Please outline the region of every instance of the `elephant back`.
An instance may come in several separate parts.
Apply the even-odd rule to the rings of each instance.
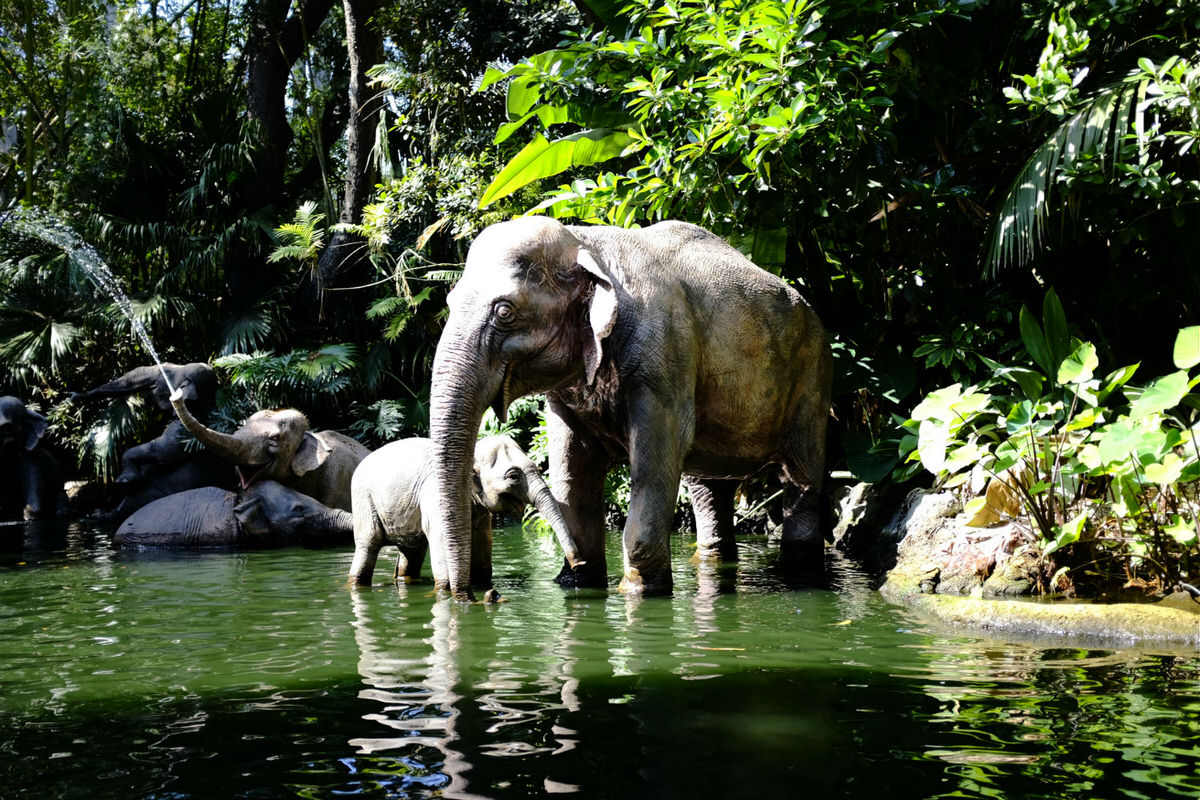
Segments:
[[[154,500],[136,511],[121,523],[114,535],[114,543],[123,547],[229,547],[239,543],[239,530],[233,511],[238,496],[233,492],[209,486],[176,493]]]

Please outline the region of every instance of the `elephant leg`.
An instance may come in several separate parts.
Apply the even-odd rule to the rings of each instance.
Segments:
[[[470,568],[470,580],[472,586],[485,588],[484,596],[485,602],[494,602],[499,599],[499,594],[493,586],[492,549],[492,514],[481,508],[473,508],[472,521],[472,544]]]
[[[353,523],[354,531],[355,549],[349,573],[349,579],[354,583],[361,586],[370,586],[379,553],[384,541],[384,533],[383,528],[375,512],[372,508],[369,512],[355,514]]]
[[[549,473],[552,490],[567,526],[575,540],[578,554],[585,563],[575,570],[565,561],[556,581],[564,587],[590,587],[603,588],[608,584],[605,550],[605,520],[604,483],[611,461],[604,449],[590,437],[576,432],[564,418],[568,411],[551,399],[546,417],[549,447]]]
[[[419,578],[428,547],[428,541],[422,536],[419,544],[410,545],[398,545],[399,552],[393,577],[397,582],[401,579],[415,580]]]
[[[631,594],[664,594],[672,591],[672,580],[669,541],[681,476],[682,455],[690,445],[690,434],[693,429],[692,417],[683,404],[670,408],[651,392],[644,390],[630,396],[630,449],[631,493],[628,517],[623,534],[624,574],[620,585],[621,591]]]
[[[39,465],[31,459],[19,465],[20,491],[24,501],[23,516],[25,521],[42,519],[53,515],[52,503],[47,508],[47,486],[48,482],[39,470]]]
[[[701,560],[737,561],[737,548],[733,532],[734,499],[739,480],[701,479],[685,475],[696,520],[697,554]]]
[[[781,545],[781,553],[786,563],[807,572],[822,570],[824,542],[828,520],[824,512],[825,454],[826,424],[828,416],[828,398],[817,397],[808,409],[801,414],[785,448],[784,476],[788,485],[785,492],[784,518]]]

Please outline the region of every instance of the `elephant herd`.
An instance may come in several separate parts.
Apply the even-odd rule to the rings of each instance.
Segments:
[[[449,317],[434,357],[430,438],[396,441],[374,451],[336,431],[312,431],[304,414],[294,409],[263,409],[232,433],[216,432],[200,421],[215,404],[216,376],[206,363],[140,368],[72,399],[76,401],[146,390],[177,418],[156,438],[125,451],[118,481],[127,491],[111,515],[121,520],[113,540],[126,547],[237,547],[355,543],[350,581],[369,585],[380,549],[387,543],[399,548],[396,579],[416,577],[428,552],[435,584],[463,601],[479,590],[492,600],[491,515],[535,506],[554,530],[565,557],[558,581],[565,586],[608,586],[604,544],[604,478],[613,464],[630,464],[631,490],[623,543],[622,591],[659,594],[672,588],[668,536],[680,480],[686,481],[693,501],[701,557],[736,558],[733,530],[734,494],[741,479],[775,464],[785,485],[781,554],[785,564],[810,565],[821,562],[825,436],[832,372],[830,348],[820,320],[792,286],[756,266],[720,238],[694,225],[667,221],[637,231],[603,226],[567,226],[546,217],[524,217],[490,226],[472,242],[462,276],[448,297]],[[61,474],[39,443],[47,420],[12,396],[0,398],[0,454],[17,479],[4,482],[6,507],[23,505],[26,520],[53,514],[61,505]],[[502,421],[510,402],[534,392],[546,395],[550,487],[532,461],[507,437],[476,438],[485,411],[491,406]],[[188,434],[203,447],[188,447]]]

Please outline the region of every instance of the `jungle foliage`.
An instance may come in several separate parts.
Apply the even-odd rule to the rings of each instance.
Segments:
[[[906,426],[926,409],[953,383],[996,416],[1030,403],[1030,464],[1045,463],[1046,446],[1095,410],[1094,439],[1134,409],[1139,376],[1172,375],[1172,344],[1197,322],[1200,282],[1200,7],[1190,0],[866,0],[589,0],[461,0],[154,0],[11,1],[0,6],[0,208],[44,209],[91,243],[116,275],[166,359],[215,360],[225,379],[220,410],[229,423],[262,402],[303,406],[319,426],[345,429],[372,444],[424,431],[430,365],[446,296],[473,235],[492,222],[530,211],[586,223],[641,225],[672,216],[706,225],[802,290],[831,331],[837,364],[832,466],[871,480],[910,477],[918,468]],[[103,382],[148,358],[108,299],[92,288],[63,252],[0,224],[0,384],[51,414],[59,445],[75,453],[80,475],[107,475],[119,450],[163,421],[135,398],[87,409],[63,402],[66,393]],[[1089,342],[1098,364],[1141,364],[1138,381],[1108,391],[1057,378],[1070,352],[1039,361],[1022,308],[1041,308],[1050,288],[1071,327],[1053,332],[1055,343]],[[1142,540],[1195,548],[1164,531],[1191,515],[1120,489],[1139,463],[1069,495],[1122,497]],[[1004,441],[1028,439],[1026,427],[989,429],[973,416],[946,437],[998,455]],[[1051,495],[1029,492],[1030,529],[1059,546],[1074,515],[1033,513]],[[368,72],[370,102],[351,104],[356,68],[381,57]],[[1179,409],[1163,409],[1161,428],[1192,429]],[[369,198],[351,190],[347,172],[376,182]],[[535,404],[515,416],[535,443]],[[1026,373],[1042,375],[1037,398]]]

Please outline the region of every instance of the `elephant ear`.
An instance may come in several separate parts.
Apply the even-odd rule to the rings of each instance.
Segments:
[[[310,431],[305,431],[300,444],[291,462],[291,469],[298,477],[318,468],[325,462],[332,450],[328,444]]]
[[[610,274],[596,260],[589,251],[581,247],[576,256],[577,264],[594,277],[594,287],[589,303],[588,317],[593,337],[584,343],[584,358],[588,386],[592,385],[603,356],[602,342],[611,332],[616,322],[618,310],[616,293]]]
[[[26,426],[24,446],[27,451],[32,451],[39,443],[46,430],[48,424],[46,418],[40,414],[30,410],[26,410]]]
[[[262,536],[270,530],[270,521],[268,517],[261,498],[253,496],[242,501],[234,507],[233,512],[244,531],[253,536]]]
[[[480,506],[484,506],[484,494],[481,477],[477,466],[472,475],[472,485],[471,489],[472,495],[472,503]]]

